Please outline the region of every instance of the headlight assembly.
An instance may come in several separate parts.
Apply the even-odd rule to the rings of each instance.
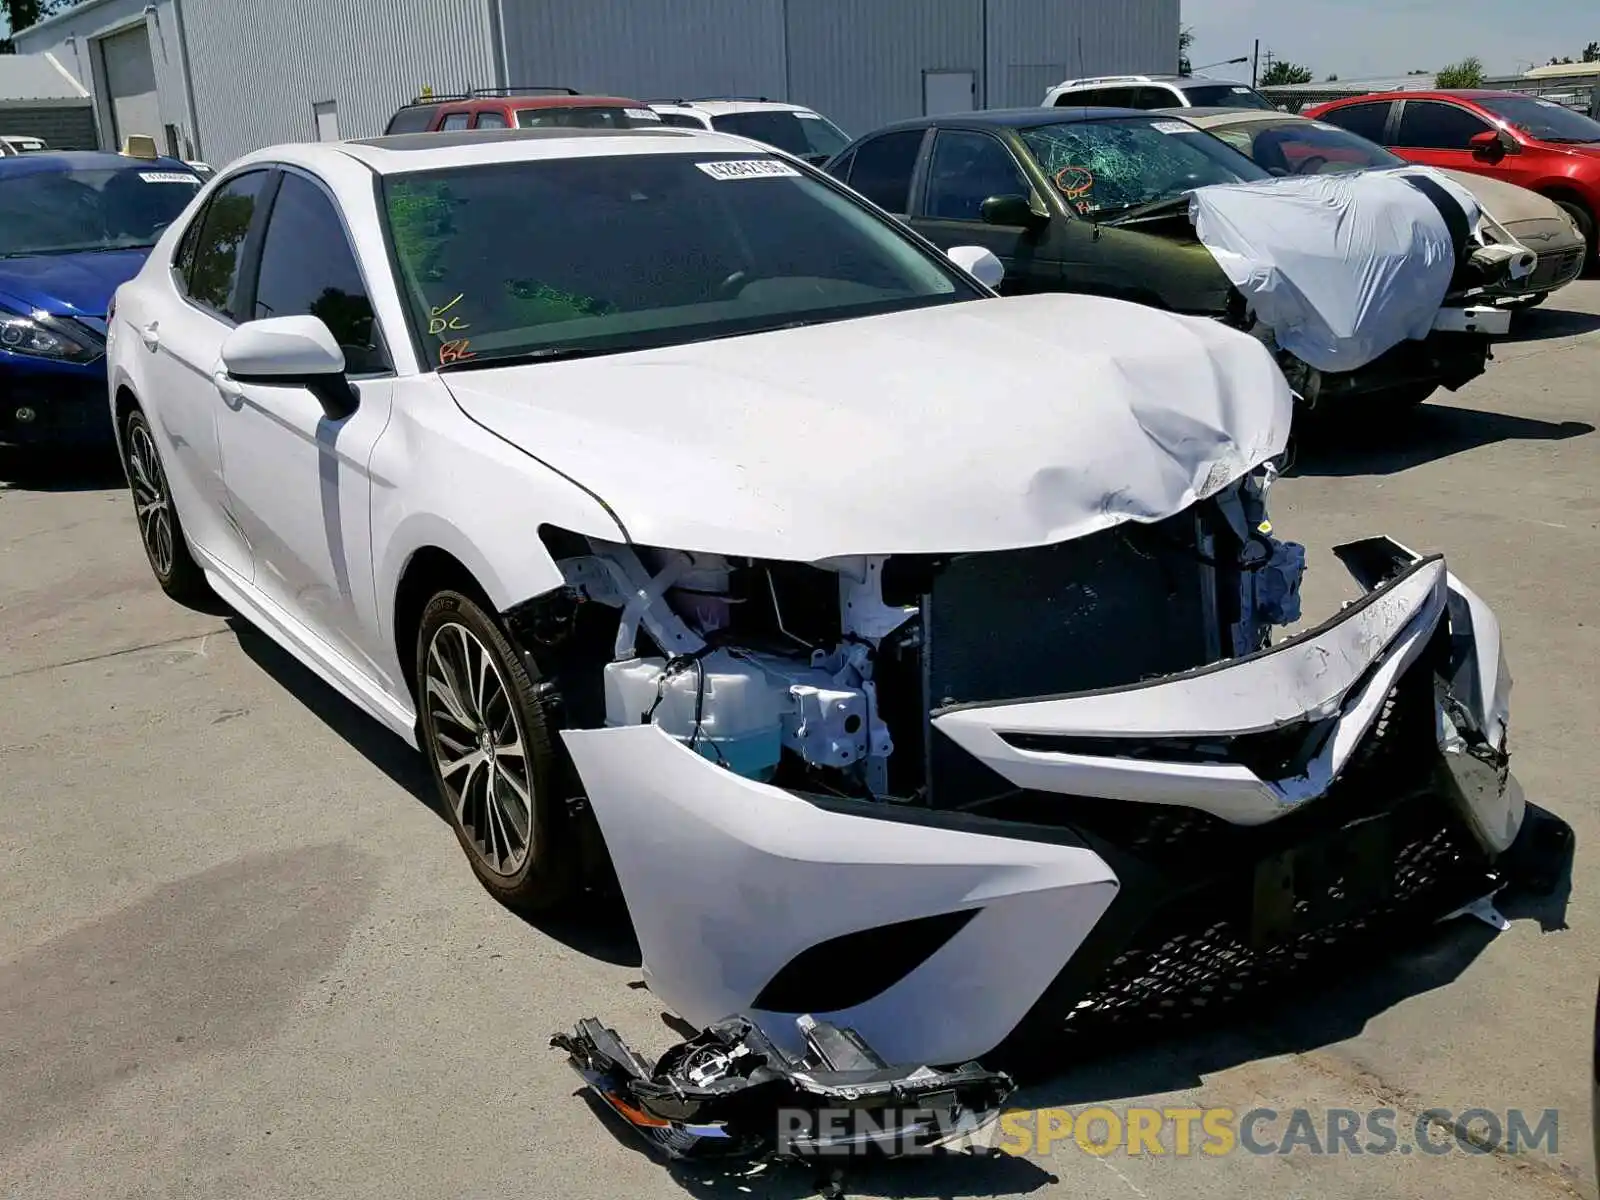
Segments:
[[[21,355],[65,362],[88,363],[102,355],[103,347],[89,331],[70,322],[58,320],[41,313],[26,316],[0,310],[0,349]]]

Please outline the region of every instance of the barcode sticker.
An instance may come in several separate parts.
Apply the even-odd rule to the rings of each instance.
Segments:
[[[623,110],[627,116],[635,120],[661,121],[660,115],[651,110],[635,108],[627,108]]]
[[[155,183],[181,183],[197,185],[200,181],[197,176],[184,172],[172,172],[147,171],[139,172],[140,178],[146,182]]]
[[[1197,128],[1181,121],[1157,121],[1152,123],[1152,127],[1158,131],[1167,134],[1190,134],[1202,132]]]
[[[751,159],[747,160],[726,160],[695,163],[696,167],[712,178],[723,181],[741,179],[771,177],[798,177],[801,173],[789,165],[773,159]]]

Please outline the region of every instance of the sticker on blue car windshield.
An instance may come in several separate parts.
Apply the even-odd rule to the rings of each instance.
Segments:
[[[787,164],[774,159],[758,159],[699,162],[694,165],[701,171],[715,179],[723,181],[740,179],[789,176],[798,177],[800,172]]]
[[[138,173],[143,181],[151,183],[176,183],[195,184],[199,182],[197,176],[186,172],[143,171]]]

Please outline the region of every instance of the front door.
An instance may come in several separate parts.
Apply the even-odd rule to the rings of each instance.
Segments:
[[[988,198],[1005,196],[1025,199],[1040,215],[1047,212],[1012,151],[1000,139],[988,133],[969,130],[940,130],[936,135],[923,196],[914,207],[913,228],[942,249],[963,245],[981,245],[997,255],[1007,270],[1000,289],[1004,295],[1057,290],[1061,285],[1060,264],[1044,252],[1048,239],[1048,225],[993,224],[983,221],[982,206]]]
[[[1518,163],[1517,156],[1508,155],[1497,158],[1475,153],[1470,141],[1473,136],[1487,132],[1497,132],[1494,126],[1472,111],[1456,105],[1433,100],[1405,100],[1394,135],[1395,149],[1406,159],[1438,168],[1458,170],[1514,182],[1513,174]]]
[[[370,458],[374,444],[388,422],[394,381],[357,261],[331,196],[311,177],[286,170],[272,205],[248,302],[252,319],[310,314],[323,320],[341,347],[360,403],[351,415],[330,419],[318,398],[302,385],[246,385],[218,375],[227,400],[219,422],[225,480],[236,516],[252,547],[254,589],[356,669],[389,691],[397,688],[379,667],[378,622],[370,554]]]

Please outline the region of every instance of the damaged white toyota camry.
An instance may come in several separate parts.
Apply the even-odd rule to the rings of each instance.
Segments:
[[[1291,393],[1267,349],[1219,323],[1103,299],[1054,294],[1000,299],[974,280],[998,265],[974,251],[939,252],[806,165],[733,137],[677,130],[530,131],[280,147],[241,159],[211,182],[117,297],[108,344],[112,401],[145,548],[160,585],[182,599],[208,587],[355,703],[424,752],[474,870],[497,898],[527,908],[555,902],[608,862],[628,904],[653,990],[701,1027],[740,1014],[787,1051],[803,1053],[807,1014],[851,1027],[884,1063],[961,1063],[1015,1037],[1195,1011],[1274,979],[1322,945],[1440,916],[1494,891],[1525,812],[1506,759],[1508,680],[1494,616],[1442,561],[1379,537],[1339,549],[1366,594],[1323,623],[1273,642],[1272,628],[1298,621],[1302,548],[1276,538],[1264,504],[1290,425]]]

